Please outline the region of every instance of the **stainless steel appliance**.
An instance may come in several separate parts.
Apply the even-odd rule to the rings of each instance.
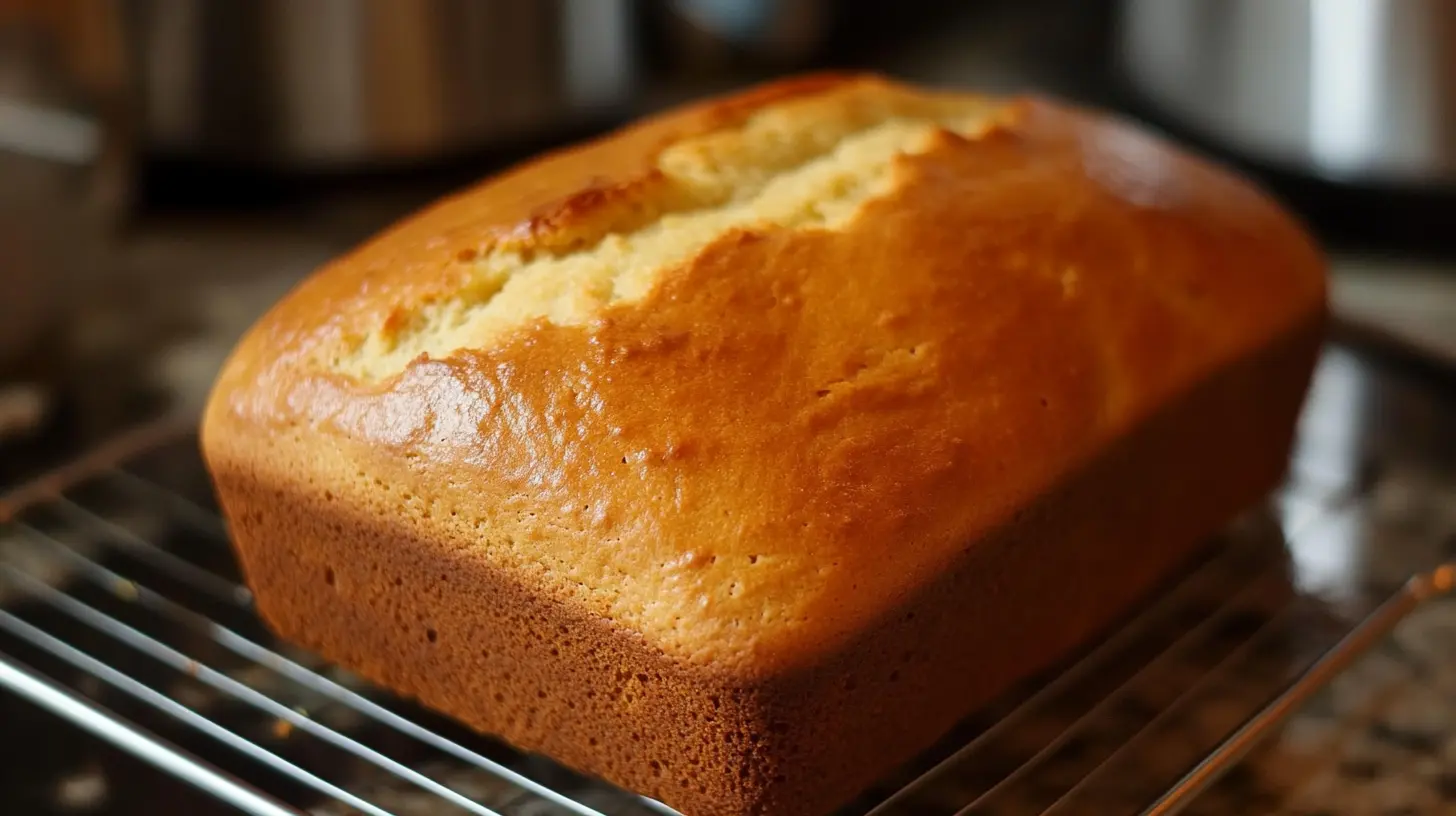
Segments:
[[[310,168],[419,159],[472,149],[566,125],[585,114],[625,102],[637,86],[632,0],[260,0],[120,0],[126,12],[128,49],[133,58],[143,137],[151,149],[174,155]]]
[[[120,118],[118,54],[106,46],[114,41],[113,19],[102,5],[73,0],[22,2],[0,0],[0,414],[3,418],[7,381],[37,373],[32,358],[65,313],[68,289],[85,284],[101,234],[124,196],[127,178],[125,129]]]
[[[1123,0],[1120,39],[1122,64],[1134,89],[1173,119],[1238,154],[1334,181],[1425,187],[1456,185],[1456,4],[1445,0]]]

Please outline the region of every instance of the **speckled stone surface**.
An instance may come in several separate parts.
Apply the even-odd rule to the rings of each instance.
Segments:
[[[1355,814],[1456,814],[1456,597],[1432,599],[1307,705],[1283,729],[1198,801],[1192,813]],[[1347,461],[1365,462],[1366,497],[1356,505],[1349,520],[1295,555],[1313,597],[1327,599],[1334,608],[1360,609],[1382,596],[1412,572],[1456,559],[1456,414],[1449,383],[1441,386],[1444,396],[1422,390],[1409,381],[1361,367],[1346,356],[1328,358],[1307,426],[1323,442],[1322,450],[1349,450]]]
[[[925,762],[883,785],[848,813],[863,813],[962,745],[972,748],[879,813],[1138,813],[1415,573],[1456,557],[1456,385],[1333,348],[1325,357],[1306,415],[1288,490],[1238,524],[1196,565],[1091,653],[1009,695],[961,727]],[[1189,812],[1360,815],[1456,813],[1456,600],[1436,600],[1417,612],[1192,804]],[[216,366],[247,322],[316,262],[349,243],[346,238],[258,240],[246,229],[134,242],[131,261],[139,268],[176,270],[176,288],[163,298],[118,278],[111,296],[166,311],[157,325],[183,329],[149,341],[101,311],[79,341],[83,347],[114,348],[127,342],[151,348],[144,376],[166,391],[182,414],[198,409]],[[90,587],[7,532],[0,533],[0,563],[78,594],[277,702],[295,715],[361,739],[429,778],[506,815],[562,813],[560,808],[447,753],[418,748],[331,697],[134,612],[134,591]],[[205,520],[179,519],[168,499],[145,504],[126,491],[86,494],[113,529],[36,519],[43,532],[264,642],[268,637],[251,616],[153,571],[125,552],[127,536],[159,543],[226,582],[238,580],[228,553],[205,515],[210,498],[192,446],[184,441],[140,471],[189,499]],[[152,770],[0,694],[0,724],[51,734],[46,752],[0,748],[0,791],[22,784],[28,813],[155,812],[157,800],[176,800],[190,813],[225,812]],[[169,697],[316,771],[390,813],[449,813],[439,797],[325,744],[301,726],[228,699],[187,672],[142,673]],[[329,814],[359,811],[257,773],[247,758],[211,749],[80,672],[28,652],[27,658],[85,698],[115,708],[295,804]],[[524,757],[331,672],[335,678],[473,750],[608,813],[651,813],[650,807],[537,759]],[[0,607],[77,638],[76,626],[18,603],[14,581],[0,580]],[[326,670],[305,653],[279,647],[303,665]],[[137,657],[100,649],[101,655],[137,667]],[[12,642],[0,637],[0,653],[12,654]]]
[[[1260,812],[1306,816],[1329,814],[1391,815],[1456,813],[1456,661],[1456,602],[1441,600],[1414,614],[1393,636],[1336,681],[1289,723],[1283,731],[1197,802],[1188,813],[1215,814]]]
[[[1291,719],[1282,730],[1206,794],[1188,812],[1203,814],[1243,813],[1396,815],[1456,813],[1456,597],[1430,600]],[[1338,353],[1327,360],[1306,425],[1323,458],[1343,449],[1366,497],[1355,505],[1349,519],[1303,548],[1294,548],[1297,578],[1302,577],[1311,596],[1328,601],[1332,608],[1356,611],[1385,595],[1413,572],[1456,561],[1456,408],[1448,382],[1432,392],[1390,373],[1364,367]]]
[[[1326,355],[1305,417],[1288,489],[1239,523],[1165,592],[1081,658],[1027,685],[955,730],[941,749],[846,812],[863,813],[957,749],[970,748],[877,814],[1138,813],[1414,574],[1456,557],[1456,388],[1334,348]],[[1189,807],[1196,814],[1456,814],[1456,599],[1432,601],[1413,615]],[[308,721],[350,735],[466,798],[508,815],[562,813],[562,809],[449,753],[413,744],[327,694],[149,616],[138,607],[135,587],[91,586],[9,530],[0,531],[0,564],[65,589],[282,705],[289,717],[261,712],[201,683],[194,671],[162,671],[24,599],[25,586],[0,578],[0,606],[123,665],[182,705],[394,814],[463,812],[309,733]],[[269,638],[247,612],[134,556],[135,541],[152,541],[226,583],[238,577],[207,508],[211,501],[192,444],[185,439],[134,469],[186,499],[187,514],[165,496],[145,498],[114,485],[74,496],[113,525],[79,524],[66,513],[48,512],[28,520],[41,532],[266,644]],[[37,813],[157,812],[158,802],[173,802],[189,813],[231,812],[75,730],[0,693],[0,724],[48,736],[45,751],[0,739],[0,788]],[[149,371],[185,412],[196,408],[219,361],[244,323],[301,273],[304,259],[325,256],[334,248],[306,243],[272,255],[240,233],[235,253],[216,237],[189,245],[137,247],[180,270],[220,254],[232,259],[213,281],[167,303],[203,327],[165,345]],[[84,698],[115,709],[295,805],[326,814],[360,811],[258,771],[254,761],[214,747],[93,678],[30,650],[23,658]],[[278,645],[282,652],[487,757],[607,813],[652,813],[650,806],[460,729],[321,666],[309,655]],[[90,343],[104,345],[124,328],[97,321]],[[22,653],[0,634],[0,654]]]

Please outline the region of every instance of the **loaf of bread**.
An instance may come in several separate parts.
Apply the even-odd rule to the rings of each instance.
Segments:
[[[204,418],[203,447],[260,612],[281,635],[471,726],[697,815],[825,813],[916,754],[990,697],[1103,630],[1195,554],[1201,542],[1279,482],[1322,333],[1326,293],[1321,255],[1299,227],[1251,185],[1116,120],[1049,102],[929,91],[874,77],[815,75],[684,108],[516,168],[418,214],[312,276],[258,322],[225,365]]]

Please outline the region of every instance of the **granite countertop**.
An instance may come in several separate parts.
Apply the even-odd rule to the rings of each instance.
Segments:
[[[1271,603],[1300,603],[1298,621],[1272,655],[1281,672],[1292,671],[1289,655],[1316,656],[1410,574],[1456,558],[1456,379],[1398,358],[1332,348],[1324,359],[1302,430],[1306,440],[1294,468],[1299,486],[1274,505],[1273,516],[1288,530],[1307,522],[1309,528],[1267,548],[1289,562]],[[417,195],[378,199],[350,196],[315,201],[302,211],[243,218],[173,218],[143,224],[126,237],[113,269],[87,283],[73,346],[82,364],[75,374],[106,394],[143,389],[181,416],[195,415],[225,354],[248,323],[306,273],[421,201]],[[1456,598],[1442,598],[1424,605],[1190,807],[1196,814],[1456,814]],[[1162,716],[1169,687],[1208,667],[1249,635],[1242,628],[1214,626],[1193,649],[1100,712],[1090,733],[1050,752],[1066,763],[989,795],[981,812],[1031,813],[1056,801],[1059,791],[1097,767],[1096,782],[1062,812],[1115,812],[1135,793],[1118,784],[1162,763],[1177,771],[1251,710],[1248,685]],[[1377,251],[1335,256],[1334,302],[1346,318],[1376,331],[1385,346],[1437,360],[1456,361],[1456,261],[1418,261]],[[900,75],[1012,90],[1026,81],[1005,54],[1028,41],[1002,26],[966,33],[948,25],[941,38],[889,64]],[[99,766],[87,765],[55,782],[57,812],[77,812],[95,805]],[[1039,752],[1051,723],[1032,717],[1003,740],[1008,751],[1022,757]],[[1253,662],[1237,674],[1269,693],[1289,677]],[[106,428],[116,407],[99,402],[80,413]],[[399,812],[429,812],[430,803],[398,800]]]
[[[1301,645],[1305,652],[1328,648],[1339,634],[1410,574],[1456,556],[1456,422],[1456,390],[1452,383],[1335,348],[1324,359],[1303,428],[1305,443],[1294,469],[1304,487],[1281,506],[1286,526],[1339,491],[1358,486],[1362,496],[1355,509],[1318,533],[1290,539],[1288,588],[1334,625],[1315,630],[1331,638]],[[1192,806],[1195,813],[1359,814],[1456,813],[1456,599],[1439,599],[1421,609]],[[199,409],[213,374],[233,341],[251,320],[308,271],[388,218],[379,212],[332,221],[328,229],[303,217],[257,224],[174,224],[132,235],[110,290],[98,289],[98,300],[130,298],[132,318],[117,318],[114,307],[99,311],[78,344],[100,350],[137,342],[151,349],[143,376],[158,386],[184,415]],[[1209,736],[1224,733],[1252,709],[1247,698],[1237,706],[1226,701],[1194,706],[1135,740],[1138,750],[1121,759],[1144,767],[1163,757],[1176,765],[1197,759],[1189,746],[1209,747]],[[1104,763],[1107,757],[1093,750],[1088,765],[1034,774],[988,801],[984,812],[1015,813],[1041,808],[1058,798],[1047,791]],[[1098,739],[1122,739],[1144,732],[1164,699],[1155,682],[1143,702],[1120,703],[1099,715]],[[1105,784],[1106,770],[1068,813],[1086,804],[1114,813],[1125,793]],[[159,334],[147,340],[134,332],[136,312],[156,314]],[[1376,286],[1399,311],[1420,298],[1417,287],[1403,300]],[[1015,732],[1036,735],[1054,727],[1034,720]],[[1177,664],[1179,672],[1208,671],[1199,658]],[[1198,649],[1216,653],[1230,645],[1214,637]],[[1355,265],[1369,276],[1381,268],[1363,258]],[[405,797],[400,812],[416,812]]]

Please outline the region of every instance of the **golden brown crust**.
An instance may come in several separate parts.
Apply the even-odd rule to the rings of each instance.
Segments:
[[[1324,282],[1320,255],[1294,223],[1251,187],[1122,125],[1038,100],[1006,102],[977,136],[938,129],[926,150],[896,158],[894,185],[837,228],[731,230],[661,277],[642,299],[613,303],[581,325],[535,319],[486,346],[413,362],[399,375],[364,383],[328,365],[363,335],[415,321],[418,307],[459,289],[471,259],[504,245],[547,252],[642,219],[632,212],[666,189],[656,157],[682,139],[740,126],[758,111],[808,98],[819,112],[928,96],[875,78],[815,78],[692,107],[508,173],[427,211],[317,274],[264,318],[241,344],[220,379],[204,423],[204,446],[261,609],[282,632],[471,724],[661,798],[691,813],[813,812],[835,804],[926,743],[987,695],[1106,624],[1229,516],[1276,482],[1322,326]],[[984,623],[996,615],[1020,623],[1015,644]],[[987,107],[985,99],[936,95],[939,104]],[[1089,568],[1117,577],[1088,585]]]

